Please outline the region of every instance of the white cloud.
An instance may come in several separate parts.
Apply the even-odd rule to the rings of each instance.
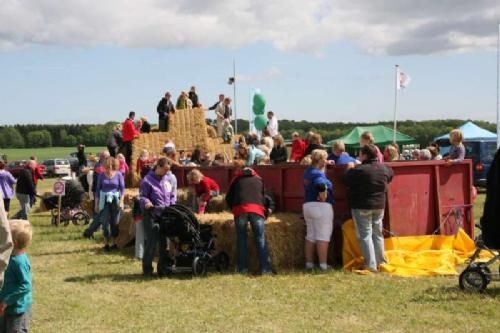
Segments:
[[[127,47],[156,47],[163,48],[219,46],[234,48],[256,43],[269,43],[279,50],[320,54],[322,48],[335,41],[346,40],[371,53],[392,55],[474,51],[493,47],[496,42],[497,21],[500,17],[500,2],[496,0],[369,0],[272,0],[103,0],[99,1],[77,0],[3,0],[0,9],[0,49],[6,50],[38,44],[53,44],[75,46],[116,45]]]
[[[282,73],[280,69],[274,66],[267,71],[263,73],[256,74],[250,75],[244,74],[238,74],[237,77],[237,81],[240,82],[249,82],[268,81],[274,79],[282,75]]]

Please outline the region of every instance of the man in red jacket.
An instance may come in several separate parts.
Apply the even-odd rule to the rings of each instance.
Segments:
[[[135,138],[139,137],[140,133],[136,128],[134,122],[135,112],[131,111],[128,117],[124,122],[122,128],[122,132],[123,152],[127,165],[131,165],[132,149],[132,143]]]
[[[238,272],[243,273],[248,273],[247,256],[247,223],[250,223],[252,229],[259,258],[260,268],[262,274],[267,274],[271,273],[270,259],[267,247],[265,241],[264,225],[265,217],[265,204],[264,185],[262,179],[253,169],[247,167],[236,172],[227,192],[226,197],[226,201],[233,213],[235,222],[237,241]]]

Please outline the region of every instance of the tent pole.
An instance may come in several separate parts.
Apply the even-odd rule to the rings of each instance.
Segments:
[[[395,83],[395,91],[394,110],[393,130],[394,131],[393,136],[393,143],[396,143],[397,122],[397,116],[398,102],[398,98],[399,78],[399,66],[395,64],[395,76],[396,74]]]

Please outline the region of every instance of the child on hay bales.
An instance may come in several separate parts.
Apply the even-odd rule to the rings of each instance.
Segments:
[[[231,124],[229,119],[225,119],[224,121],[223,136],[224,143],[230,143],[234,134],[234,130]]]
[[[212,179],[208,177],[203,175],[198,169],[194,169],[188,173],[187,177],[189,184],[194,185],[195,195],[193,199],[193,211],[199,214],[204,214],[209,201],[212,198],[219,195],[219,185]]]
[[[10,227],[14,246],[7,269],[5,273],[4,284],[0,292],[0,315],[2,315],[0,323],[0,332],[28,332],[31,317],[32,297],[32,282],[30,261],[26,252],[26,249],[32,238],[32,229],[30,223],[25,220],[10,220]]]
[[[148,173],[151,168],[150,162],[149,159],[149,154],[147,149],[143,149],[136,163],[136,173],[140,175],[142,179]]]
[[[117,158],[119,165],[118,170],[124,177],[129,171],[129,167],[126,162],[125,158],[123,154],[119,153],[117,156]]]

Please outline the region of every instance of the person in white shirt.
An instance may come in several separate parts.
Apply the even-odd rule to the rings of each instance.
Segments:
[[[270,110],[267,114],[268,121],[267,128],[271,137],[274,137],[279,134],[278,127],[278,121],[273,112],[271,111]]]
[[[224,94],[220,94],[219,97],[219,101],[209,108],[207,109],[215,111],[216,122],[217,126],[217,133],[219,137],[222,137],[223,135],[224,112],[224,102],[225,98]]]

